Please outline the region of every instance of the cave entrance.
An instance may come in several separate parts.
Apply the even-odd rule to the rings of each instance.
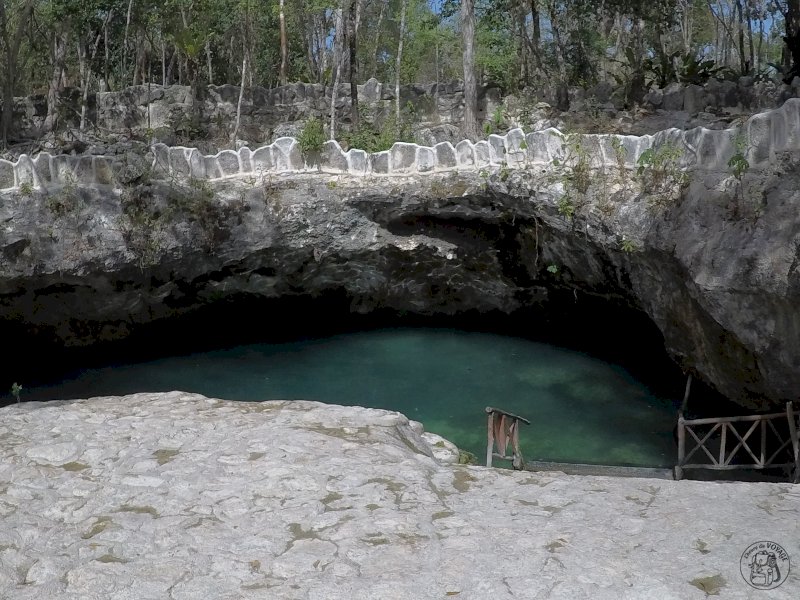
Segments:
[[[125,344],[94,349],[93,353],[69,357],[74,368],[33,385],[23,380],[23,400],[47,400],[179,389],[232,400],[302,399],[397,410],[480,457],[485,450],[485,406],[494,404],[532,419],[523,441],[524,456],[541,460],[671,468],[676,455],[673,431],[684,379],[664,353],[657,330],[642,315],[596,300],[582,299],[568,311],[560,301],[558,310],[531,309],[512,314],[468,314],[426,317],[378,311],[365,315],[352,314],[349,299],[333,296],[326,298],[295,298],[269,302],[240,299],[167,324],[153,325],[131,337]]]

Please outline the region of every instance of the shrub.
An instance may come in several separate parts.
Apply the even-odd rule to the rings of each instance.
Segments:
[[[302,155],[306,157],[313,153],[320,153],[326,140],[323,123],[317,117],[312,117],[305,122],[298,138],[298,142]]]

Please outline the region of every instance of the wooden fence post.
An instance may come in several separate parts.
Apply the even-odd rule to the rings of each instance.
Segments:
[[[488,412],[488,438],[486,460],[486,467],[492,467],[493,450],[494,444],[494,412]]]
[[[791,441],[794,466],[794,471],[792,475],[792,482],[796,484],[800,481],[800,442],[798,438],[797,422],[794,413],[792,402],[787,402],[786,407],[787,417],[789,424],[789,432]]]
[[[682,413],[678,419],[678,463],[675,468],[675,479],[679,481],[682,479],[683,474],[683,470],[682,466],[685,460],[685,432],[684,417]]]

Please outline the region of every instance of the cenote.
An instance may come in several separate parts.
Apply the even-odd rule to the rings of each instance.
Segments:
[[[672,466],[675,458],[673,431],[679,382],[666,394],[664,386],[646,384],[628,369],[576,349],[513,334],[520,319],[506,321],[506,327],[482,328],[407,325],[358,328],[346,327],[313,335],[303,334],[253,343],[246,343],[153,357],[93,365],[24,389],[24,400],[68,399],[149,391],[185,390],[219,398],[243,401],[298,399],[398,410],[482,459],[486,441],[484,406],[491,405],[525,416],[533,423],[521,430],[522,451],[527,459],[643,466]]]

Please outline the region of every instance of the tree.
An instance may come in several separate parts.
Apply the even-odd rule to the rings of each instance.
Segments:
[[[0,0],[0,41],[2,45],[5,64],[1,74],[3,87],[2,100],[2,113],[0,113],[0,133],[2,146],[6,148],[13,112],[13,101],[18,72],[18,60],[24,32],[33,12],[34,0],[25,0],[21,6],[17,7],[16,14],[11,13],[9,0]]]
[[[398,39],[398,47],[396,59],[397,63],[395,75],[395,125],[399,134],[401,124],[400,103],[401,105],[400,94],[400,79],[402,59],[406,25],[407,0],[402,0],[400,28]]]
[[[785,34],[783,39],[791,59],[791,65],[783,80],[786,84],[791,84],[793,78],[800,75],[800,0],[787,0],[784,11],[785,27]]]
[[[358,70],[357,65],[357,12],[358,0],[349,0],[347,34],[349,54],[349,74],[351,105],[351,123],[354,130],[357,130],[359,126],[359,109],[357,87]]]
[[[280,52],[281,56],[280,71],[280,85],[285,86],[287,82],[288,60],[288,44],[286,32],[285,11],[284,13],[285,0],[280,0],[279,5],[280,40]]]
[[[469,139],[475,139],[478,135],[477,108],[477,86],[475,72],[474,46],[475,42],[475,17],[474,0],[462,0],[461,9],[461,20],[463,51],[464,95],[464,121],[462,127],[462,134]]]

